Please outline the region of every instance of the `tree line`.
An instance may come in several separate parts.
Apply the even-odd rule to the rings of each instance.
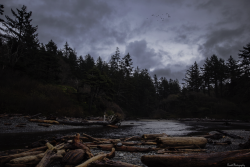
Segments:
[[[168,79],[164,77],[158,78],[156,73],[152,78],[147,69],[134,68],[132,59],[129,53],[123,56],[121,56],[118,46],[116,49],[115,54],[111,56],[108,62],[103,61],[99,56],[96,61],[91,55],[82,56],[78,56],[76,51],[66,42],[62,49],[58,48],[55,42],[51,39],[47,44],[39,43],[37,30],[38,26],[32,26],[32,12],[27,12],[27,7],[23,6],[21,9],[11,10],[14,20],[8,16],[0,20],[2,24],[0,38],[0,61],[1,71],[12,70],[21,71],[31,77],[45,84],[68,85],[73,87],[77,90],[75,94],[79,105],[83,106],[83,110],[95,113],[104,111],[104,103],[109,102],[114,102],[121,108],[126,115],[147,117],[152,116],[156,113],[161,116],[178,111],[182,114],[192,110],[198,110],[195,104],[190,100],[187,92],[197,92],[220,98],[224,98],[242,96],[246,102],[249,98],[249,83],[250,43],[240,51],[238,62],[231,57],[226,62],[214,55],[206,59],[203,67],[199,68],[196,62],[187,70],[184,80],[184,84],[182,89],[178,80]],[[4,6],[0,4],[0,14],[3,15],[4,11]]]

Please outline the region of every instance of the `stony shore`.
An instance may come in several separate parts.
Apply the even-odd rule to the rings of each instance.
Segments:
[[[29,122],[25,117],[12,117],[11,119],[7,117],[3,118],[0,118],[0,136],[5,134],[12,133],[19,133],[36,132],[57,131],[69,129],[69,130],[72,129],[88,128],[87,126],[85,127],[81,126],[59,125],[51,125],[50,127],[46,127],[38,126],[37,123],[33,122]],[[206,145],[205,150],[206,148],[208,153],[225,151],[241,149],[239,147],[240,142],[241,143],[245,143],[248,139],[250,136],[250,131],[238,129],[230,130],[223,130],[226,132],[243,137],[243,139],[233,139],[229,137],[225,137],[219,140],[213,140],[211,141],[220,142],[230,141],[233,143],[229,145],[214,145],[211,143]],[[118,151],[116,151],[116,156],[112,159],[115,161],[121,161],[141,166],[145,166],[141,161],[141,156],[151,154],[156,154],[156,152],[142,153],[138,152],[134,153]],[[108,153],[108,151],[102,151],[98,149],[91,149],[91,153],[96,154],[102,152]],[[55,167],[59,167],[60,166],[58,162],[51,165],[51,166]],[[150,145],[152,146],[138,146],[141,147],[157,147],[154,145]],[[219,132],[211,131],[208,133],[210,134],[218,133]],[[19,127],[16,125],[23,125],[25,124],[25,127]],[[8,123],[11,125],[6,125],[4,124]],[[246,129],[250,129],[248,125]]]

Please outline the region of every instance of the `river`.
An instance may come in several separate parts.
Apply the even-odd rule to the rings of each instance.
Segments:
[[[123,121],[120,127],[117,129],[107,127],[97,126],[93,126],[85,127],[78,129],[74,129],[55,131],[40,132],[24,133],[12,133],[0,134],[0,150],[12,149],[23,148],[33,142],[37,141],[41,139],[46,139],[54,137],[58,137],[68,135],[74,135],[77,133],[84,133],[90,135],[94,137],[111,138],[124,138],[134,136],[140,136],[144,134],[149,134],[166,133],[167,135],[174,136],[198,135],[204,134],[215,129],[219,129],[223,130],[230,129],[250,129],[250,123],[239,123],[237,124],[233,123],[227,126],[220,122],[215,123],[207,122],[183,122],[172,120],[140,120],[138,121]]]

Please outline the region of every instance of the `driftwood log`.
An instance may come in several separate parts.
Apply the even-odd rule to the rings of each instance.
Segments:
[[[160,137],[158,138],[157,139],[157,143],[158,143],[160,147],[179,146],[187,146],[196,145],[197,147],[204,148],[207,143],[207,139],[203,137]]]
[[[163,150],[159,150],[158,149],[157,154],[172,153],[181,153],[196,152],[205,152],[208,150],[204,149],[173,149],[175,150],[161,149]]]
[[[98,160],[93,162],[89,164],[88,163],[88,167],[141,167],[136,165],[135,165],[119,161],[105,160]]]
[[[73,144],[72,142],[73,146],[74,146],[80,149],[83,149],[86,153],[88,156],[88,158],[92,158],[93,156],[93,155],[90,150],[86,145],[82,144],[80,139],[80,135],[78,132],[73,140]]]
[[[124,143],[126,141],[136,141],[143,140],[143,138],[139,136],[134,136],[124,139]]]
[[[28,121],[35,122],[46,123],[55,124],[59,124],[59,122],[54,120],[47,120],[35,119],[31,119]]]
[[[65,150],[59,150],[64,147],[64,144],[63,143],[54,147],[50,143],[46,143],[46,144],[48,148],[41,160],[36,166],[37,167],[47,167],[53,160],[63,158],[64,153],[65,155]]]
[[[37,155],[43,153],[43,151],[31,151],[33,152],[28,152],[16,154],[11,155],[7,156],[4,156],[0,157],[0,166],[1,166],[6,163],[12,160],[20,157],[31,156]]]
[[[101,160],[107,157],[108,158],[113,158],[115,155],[115,150],[113,147],[112,150],[110,153],[106,154],[100,154],[91,158],[83,163],[79,165],[75,166],[78,167],[87,167],[89,163],[90,164],[92,162],[96,161],[97,160]]]
[[[141,162],[149,167],[176,167],[174,166],[183,167],[211,167],[211,166],[215,167],[219,167],[226,166],[229,164],[236,164],[248,166],[250,165],[250,151],[249,149],[247,150],[241,150],[222,152],[206,154],[208,153],[196,153],[185,155],[181,154],[177,155],[175,154],[153,155],[145,155],[141,157]]]
[[[146,148],[137,147],[131,146],[119,146],[115,145],[117,146],[115,147],[117,151],[121,151],[134,152],[147,152],[154,151],[157,149],[155,148],[150,148],[152,147]]]

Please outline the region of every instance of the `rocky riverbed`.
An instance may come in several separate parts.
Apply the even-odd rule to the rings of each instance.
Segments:
[[[208,153],[213,152],[219,152],[239,149],[239,144],[247,141],[250,136],[250,123],[233,123],[229,125],[225,125],[219,122],[215,123],[197,122],[181,122],[173,120],[148,120],[126,121],[123,122],[121,127],[117,129],[105,128],[101,126],[82,126],[60,125],[51,125],[50,127],[46,127],[38,126],[38,123],[33,122],[29,122],[25,117],[10,117],[12,118],[5,117],[0,119],[0,143],[6,144],[10,146],[14,145],[15,146],[9,148],[22,148],[30,142],[32,142],[49,137],[55,136],[72,135],[79,133],[86,133],[92,136],[97,137],[118,138],[122,138],[137,135],[152,133],[165,133],[171,136],[194,136],[208,134],[206,133],[212,134],[219,133],[213,130],[216,129],[220,129],[224,131],[232,134],[237,135],[242,137],[242,139],[233,139],[226,136],[218,140],[210,140],[211,142],[207,144],[205,148]],[[141,166],[146,166],[141,163],[140,157],[144,155],[153,154],[157,153],[154,151],[148,153],[132,152],[134,153],[120,151],[116,151],[116,156],[112,159],[115,161],[121,161]],[[233,144],[225,145],[214,145],[212,142],[224,142],[227,141],[231,141]],[[108,151],[102,151],[102,150],[93,148],[91,151],[94,155],[95,154],[102,152],[108,153]],[[19,140],[27,142],[23,145],[15,145]],[[58,167],[60,166],[59,162],[56,162],[50,166]],[[139,147],[157,147],[154,145],[138,146]],[[25,125],[20,127],[17,125]],[[5,150],[8,148],[5,146]],[[4,148],[2,145],[1,148]]]

